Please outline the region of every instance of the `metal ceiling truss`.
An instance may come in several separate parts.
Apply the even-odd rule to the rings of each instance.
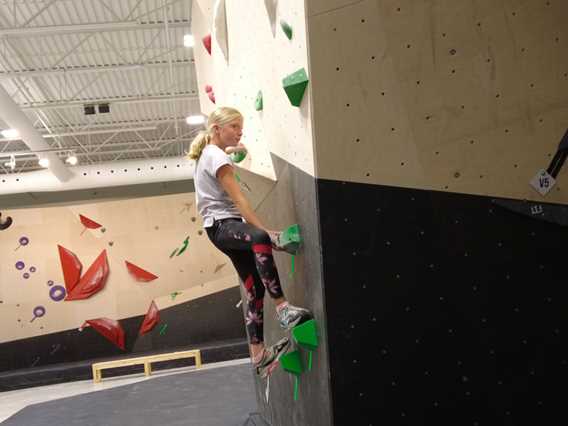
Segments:
[[[186,124],[185,117],[200,113],[192,49],[183,47],[183,34],[188,33],[191,16],[191,0],[75,0],[71,3],[60,0],[48,0],[40,2],[19,2],[14,0],[0,3],[0,83],[43,139],[52,154],[63,158],[72,151],[82,164],[98,164],[126,160],[165,158],[183,155],[197,129]],[[21,173],[40,169],[34,157],[22,157],[23,153],[32,151],[27,140],[0,137],[0,174]],[[3,166],[10,154],[17,155],[18,166],[12,169]],[[0,110],[0,128],[7,128]]]

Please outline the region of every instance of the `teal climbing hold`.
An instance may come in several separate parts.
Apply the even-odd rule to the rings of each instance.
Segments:
[[[309,81],[306,72],[304,68],[303,68],[289,75],[283,79],[283,87],[292,105],[299,107],[301,103],[307,86]]]
[[[282,29],[285,34],[289,40],[291,40],[293,36],[293,30],[291,26],[284,20],[281,20],[280,23]]]
[[[262,91],[259,90],[259,91],[255,100],[255,109],[256,111],[260,111],[263,110],[263,96]]]

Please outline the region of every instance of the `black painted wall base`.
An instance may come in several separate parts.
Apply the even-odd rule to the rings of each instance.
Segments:
[[[239,287],[234,287],[229,289],[165,309],[160,311],[160,322],[151,332],[139,338],[138,332],[144,317],[140,316],[119,320],[126,334],[126,351],[119,349],[92,328],[87,328],[80,332],[76,329],[4,343],[0,344],[0,383],[2,377],[30,376],[25,372],[20,375],[19,370],[27,370],[31,369],[34,385],[39,385],[40,376],[32,371],[41,371],[41,367],[48,367],[58,365],[53,371],[64,371],[66,364],[69,371],[54,374],[61,377],[61,381],[77,380],[85,378],[81,365],[108,358],[157,352],[165,352],[180,348],[206,346],[207,344],[231,341],[244,342],[246,338],[244,323],[241,310],[234,307],[240,299]],[[239,357],[248,356],[248,349],[244,352],[238,348]],[[232,359],[231,350],[221,359]],[[55,380],[52,373],[47,373],[48,380]],[[0,390],[6,390],[7,384],[0,384]],[[51,381],[40,384],[54,383]]]
[[[507,425],[562,424],[568,421],[568,414],[563,408],[568,365],[568,346],[565,335],[568,328],[568,275],[567,262],[568,234],[563,227],[513,212],[484,197],[320,180],[318,184],[334,417],[334,425]]]

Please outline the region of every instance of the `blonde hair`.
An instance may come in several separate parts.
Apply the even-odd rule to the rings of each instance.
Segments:
[[[237,109],[229,107],[219,107],[209,115],[206,129],[199,132],[190,145],[190,149],[188,157],[193,160],[197,160],[199,159],[204,148],[211,140],[213,136],[213,130],[215,125],[219,126],[223,126],[237,119],[241,119],[242,121],[243,116]]]

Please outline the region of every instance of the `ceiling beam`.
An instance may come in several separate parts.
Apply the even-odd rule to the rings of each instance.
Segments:
[[[168,61],[155,61],[155,62],[132,64],[114,64],[94,65],[71,67],[57,67],[41,69],[27,69],[11,71],[0,71],[0,79],[23,77],[29,78],[32,77],[41,77],[55,75],[60,77],[64,77],[73,74],[80,74],[104,72],[111,72],[137,70],[145,70],[154,68],[169,67]],[[192,65],[195,61],[193,60],[181,60],[173,62],[172,66],[176,67]]]
[[[46,36],[97,32],[126,31],[149,30],[164,30],[164,22],[147,22],[125,21],[123,22],[89,23],[85,24],[26,27],[9,28],[0,29],[0,38],[16,38],[27,37],[25,38]],[[189,30],[190,23],[186,20],[175,20],[168,23],[169,28],[186,28]]]
[[[49,102],[41,102],[30,104],[20,104],[21,111],[22,110],[49,109],[58,108],[81,107],[87,104],[109,103],[114,104],[133,103],[154,102],[178,100],[196,100],[199,98],[196,94],[189,92],[179,92],[165,95],[146,95],[140,96],[96,98],[72,100],[68,100]]]
[[[40,150],[49,149],[50,147],[44,139],[34,127],[32,123],[22,110],[20,110],[17,105],[3,87],[0,84],[0,115],[4,122],[11,128],[17,129],[22,137],[22,139],[31,150]],[[49,169],[60,182],[65,182],[71,178],[72,174],[58,158],[55,154],[49,153],[45,155],[50,161]]]

